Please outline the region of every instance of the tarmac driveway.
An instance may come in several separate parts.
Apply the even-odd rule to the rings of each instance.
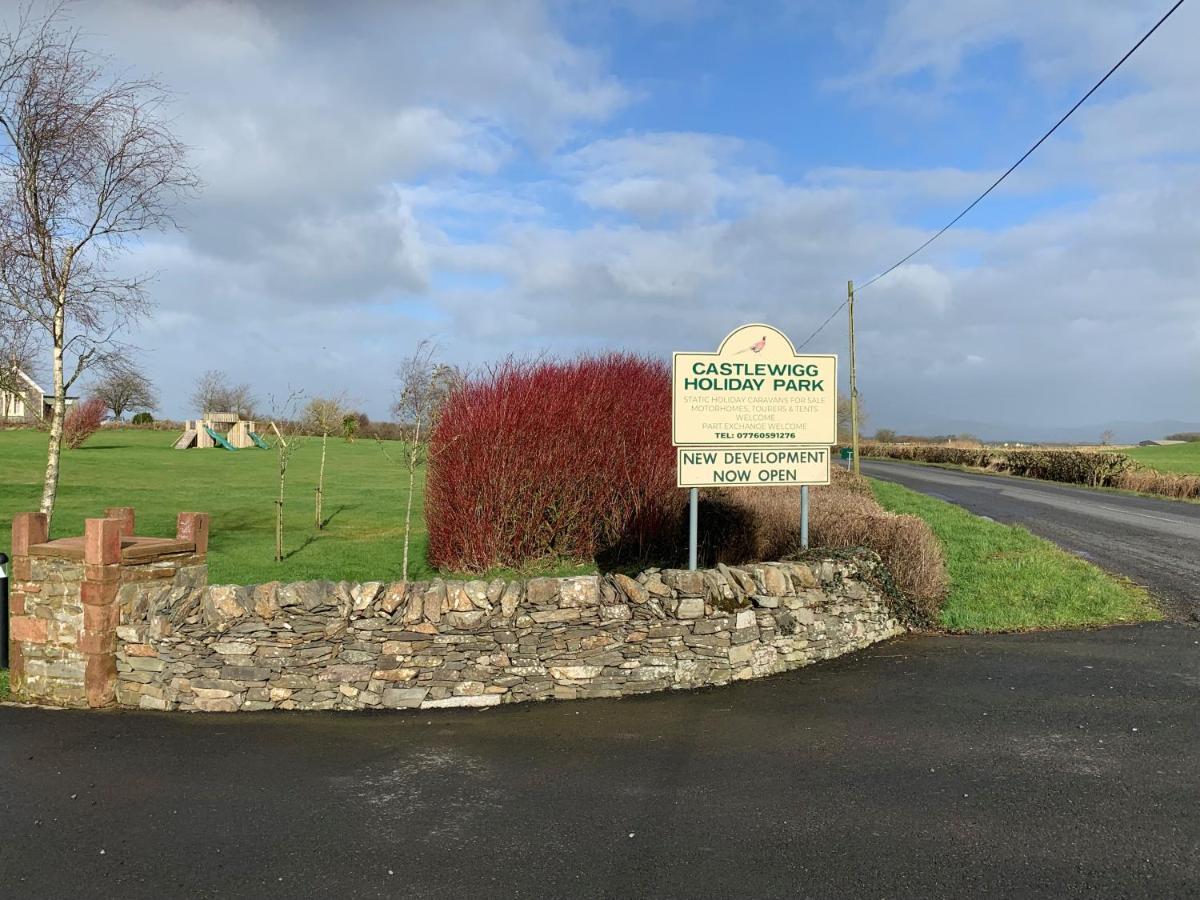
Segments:
[[[0,707],[0,884],[10,897],[502,897],[1089,896],[1179,897],[1200,894],[1200,627],[1159,624],[1091,631],[980,637],[911,636],[808,669],[730,687],[617,701],[546,703],[479,712],[195,715],[130,712],[84,713]]]

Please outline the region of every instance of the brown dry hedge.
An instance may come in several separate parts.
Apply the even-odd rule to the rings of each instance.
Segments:
[[[835,468],[832,485],[811,488],[809,537],[811,549],[836,550],[864,547],[877,552],[919,624],[933,624],[949,589],[944,550],[930,526],[918,517],[888,513],[876,502],[865,479]],[[706,561],[730,564],[785,558],[799,551],[800,488],[729,488],[706,491],[702,500],[701,521],[702,554]]]
[[[862,456],[942,464],[960,465],[1044,480],[1080,484],[1096,487],[1113,487],[1184,499],[1200,498],[1200,476],[1159,472],[1142,465],[1120,452],[1101,450],[969,448],[919,444],[872,443],[862,445]]]

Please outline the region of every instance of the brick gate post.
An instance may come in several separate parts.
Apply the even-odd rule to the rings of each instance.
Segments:
[[[10,674],[10,688],[14,694],[20,693],[24,684],[25,661],[22,643],[27,642],[46,642],[47,636],[44,622],[40,624],[33,617],[27,615],[25,599],[31,585],[32,563],[30,556],[30,547],[44,542],[48,539],[48,521],[45,513],[20,513],[13,518],[11,533],[12,551],[9,604],[10,620],[10,652],[9,656]]]
[[[85,523],[84,546],[84,579],[81,586],[81,597],[83,608],[83,627],[79,637],[78,650],[86,656],[84,684],[88,707],[96,708],[111,706],[116,704],[116,629],[120,619],[117,596],[121,583],[121,542],[126,524],[132,535],[133,511],[129,508],[127,518],[86,519]]]

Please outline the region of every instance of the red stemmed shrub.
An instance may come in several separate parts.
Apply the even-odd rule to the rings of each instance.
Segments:
[[[549,560],[641,561],[675,550],[684,495],[675,486],[675,457],[670,434],[670,367],[664,361],[617,353],[565,361],[507,361],[457,387],[447,398],[431,436],[426,501],[430,561],[440,569],[480,571],[495,567],[525,568]]]
[[[105,402],[98,398],[93,397],[77,403],[67,412],[64,423],[63,441],[69,449],[76,449],[82,446],[102,425],[107,409]]]

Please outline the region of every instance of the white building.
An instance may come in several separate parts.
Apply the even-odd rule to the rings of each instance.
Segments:
[[[0,387],[0,424],[30,424],[51,419],[53,408],[53,396],[44,391],[33,378],[19,368],[13,371],[14,377],[9,387],[21,386],[15,390],[10,390]],[[76,397],[66,397],[66,405],[68,409],[75,403]]]

